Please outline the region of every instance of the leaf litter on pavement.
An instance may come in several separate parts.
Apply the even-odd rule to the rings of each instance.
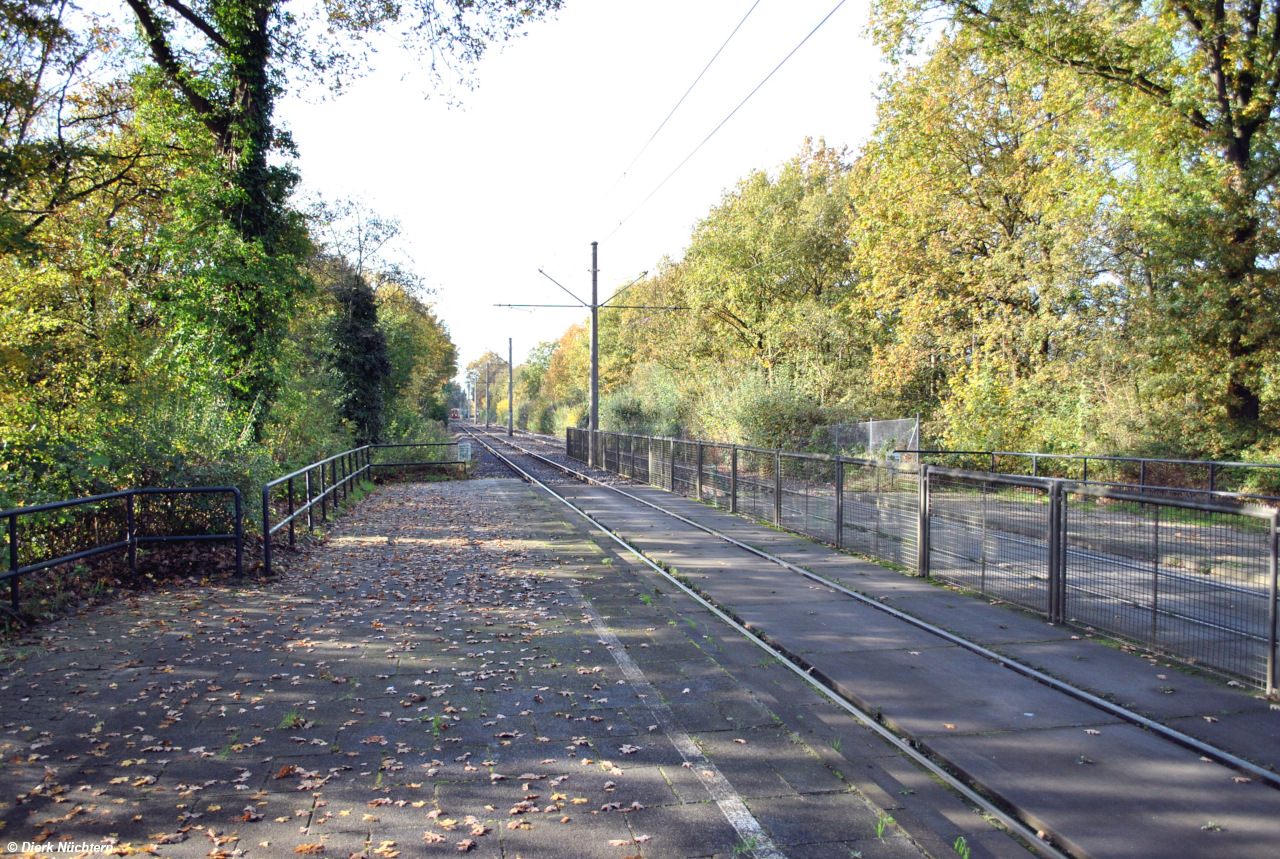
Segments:
[[[391,487],[365,501],[324,543],[289,558],[290,572],[264,586],[177,589],[123,601],[58,622],[4,649],[0,687],[7,700],[0,747],[5,762],[0,787],[2,834],[37,843],[105,842],[117,852],[163,855],[197,841],[216,857],[298,854],[393,857],[432,849],[477,852],[495,838],[545,828],[569,831],[592,816],[617,815],[618,826],[585,830],[612,847],[643,844],[651,836],[630,830],[625,816],[645,807],[627,794],[627,772],[608,757],[640,758],[662,736],[632,725],[623,701],[635,699],[590,631],[590,608],[575,603],[556,573],[585,562],[536,539],[517,538],[510,512],[464,484],[410,484]]]

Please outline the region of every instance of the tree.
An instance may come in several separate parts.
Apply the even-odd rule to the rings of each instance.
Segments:
[[[330,362],[338,381],[337,405],[340,416],[354,426],[354,441],[358,445],[380,443],[384,429],[385,397],[384,384],[391,375],[393,368],[384,331],[379,325],[377,304],[373,291],[363,277],[343,265],[338,265],[336,278],[330,287],[339,307],[330,324],[332,347]]]
[[[1072,425],[1064,434],[1053,416],[1071,412],[1080,399],[1066,376],[1092,363],[1104,338],[1113,337],[1128,278],[1116,255],[1109,162],[1099,158],[1074,116],[1094,103],[1099,93],[1076,86],[1070,76],[978,53],[964,33],[942,37],[925,63],[902,72],[885,90],[878,126],[850,177],[858,215],[853,227],[856,266],[867,276],[852,304],[874,342],[870,379],[897,413],[942,411],[950,443],[1011,449],[1073,447],[1081,441]]]
[[[851,281],[847,235],[850,209],[844,153],[807,140],[800,155],[782,166],[776,181],[764,171],[755,171],[724,198],[720,206],[698,225],[678,275],[685,302],[692,307],[705,330],[699,345],[722,362],[734,357],[747,359],[771,377],[781,372],[785,377],[815,367],[848,340],[831,325],[833,308],[844,298]],[[811,393],[821,399],[832,393],[830,387],[819,383]]]
[[[38,255],[41,248],[34,235],[52,214],[123,182],[143,160],[156,154],[141,146],[124,147],[110,135],[134,106],[129,86],[101,73],[109,66],[112,32],[98,21],[71,6],[68,0],[0,0],[0,254]]]
[[[1249,0],[1178,0],[1157,4],[1137,4],[1123,0],[880,0],[876,12],[880,40],[899,56],[917,47],[940,11],[953,29],[973,34],[989,56],[1005,55],[1029,67],[1064,69],[1085,85],[1104,89],[1116,105],[1105,137],[1120,144],[1129,157],[1129,213],[1140,237],[1149,274],[1153,345],[1164,362],[1202,381],[1196,392],[1212,414],[1219,408],[1245,445],[1260,434],[1264,394],[1280,334],[1280,279],[1273,259],[1280,250],[1280,215],[1274,206],[1280,175],[1280,6]]]
[[[438,59],[475,63],[491,41],[508,39],[528,22],[560,7],[560,0],[421,0],[405,5],[363,0],[347,3],[326,2],[299,17],[286,10],[283,0],[201,0],[188,5],[179,0],[125,0],[138,22],[147,52],[171,89],[208,132],[224,169],[226,182],[217,205],[225,221],[234,226],[245,244],[222,263],[225,301],[239,309],[228,330],[237,387],[244,401],[266,405],[275,386],[268,362],[281,336],[289,295],[301,288],[295,269],[308,250],[300,219],[286,204],[297,177],[291,165],[271,162],[272,152],[289,153],[292,145],[273,125],[274,101],[290,78],[317,74],[339,88],[345,76],[358,73],[365,60],[365,40],[393,26],[404,26],[403,40]]]

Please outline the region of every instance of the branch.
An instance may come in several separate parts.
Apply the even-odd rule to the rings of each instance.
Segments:
[[[162,0],[166,5],[175,11],[203,33],[212,41],[221,48],[225,50],[230,50],[230,45],[210,24],[178,0]]]
[[[142,27],[152,55],[159,67],[181,92],[191,107],[210,129],[221,144],[228,133],[225,120],[216,106],[190,85],[188,73],[178,61],[166,39],[160,23],[148,4],[148,0],[126,0]]]

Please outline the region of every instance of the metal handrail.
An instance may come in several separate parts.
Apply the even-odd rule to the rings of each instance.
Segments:
[[[272,576],[272,536],[287,525],[289,530],[289,542],[291,546],[296,544],[295,521],[305,513],[308,531],[314,529],[313,509],[319,504],[321,522],[327,522],[330,497],[335,506],[350,495],[356,480],[378,467],[410,467],[422,465],[458,465],[458,460],[417,463],[379,463],[373,461],[373,452],[382,449],[396,449],[414,447],[455,447],[459,442],[424,442],[411,443],[372,444],[350,449],[309,464],[264,484],[262,490],[263,571],[265,576]],[[271,491],[282,484],[287,486],[288,514],[273,524],[271,513]],[[294,479],[303,478],[306,501],[299,506],[296,502]],[[313,493],[312,473],[319,468],[319,491]]]
[[[8,570],[0,574],[0,580],[8,579],[10,583],[10,605],[16,615],[20,609],[20,579],[25,575],[115,550],[127,549],[131,573],[137,573],[137,547],[143,544],[234,540],[236,545],[236,575],[243,576],[243,509],[241,493],[236,486],[211,487],[155,487],[135,488],[92,496],[0,511],[0,519],[7,520],[8,554]],[[24,566],[19,565],[20,532],[19,523],[20,517],[123,498],[126,502],[126,538]],[[231,534],[137,536],[134,498],[146,495],[211,494],[226,493],[233,496],[235,528]]]
[[[926,456],[977,456],[989,458],[989,471],[996,473],[996,459],[1014,457],[1031,460],[1032,476],[1038,476],[1040,459],[1079,461],[1082,467],[1081,482],[1142,488],[1161,488],[1185,492],[1222,493],[1216,486],[1219,471],[1226,469],[1280,469],[1280,463],[1271,463],[1136,457],[1082,454],[1062,454],[1008,451],[927,449],[898,449],[893,453]],[[1186,489],[1147,483],[1147,464],[1174,465],[1208,469],[1208,489]],[[1137,484],[1114,481],[1089,481],[1088,474],[1090,462],[1138,464],[1140,477]],[[1258,500],[1280,501],[1280,497],[1256,493],[1242,493],[1234,492],[1233,496]]]

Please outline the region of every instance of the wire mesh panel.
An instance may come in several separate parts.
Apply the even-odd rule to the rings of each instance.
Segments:
[[[672,491],[672,443],[670,439],[648,438],[647,482],[651,485],[668,491]]]
[[[1271,605],[1274,600],[1274,509],[1243,506],[1236,508],[1157,499],[1070,484],[1066,492],[1064,553],[1067,618],[1202,666],[1237,675],[1267,686],[1274,638]]]
[[[618,472],[618,434],[610,432],[599,432],[602,442],[603,456],[598,465],[604,468],[604,470],[616,473]]]
[[[780,455],[781,491],[780,526],[789,530],[832,544],[836,539],[836,462],[830,459],[786,453]]]
[[[899,449],[912,450],[919,447],[919,418],[875,420],[853,423],[828,425],[815,433],[817,442],[826,449],[836,453],[847,452],[857,457],[883,457]]]
[[[929,575],[982,594],[1046,613],[1049,609],[1049,573],[1050,483],[1013,482],[1013,478],[996,479],[993,475],[929,468]]]
[[[702,465],[702,493],[701,500],[727,510],[730,506],[730,494],[732,490],[732,478],[731,474],[733,453],[732,446],[704,443]]]
[[[694,442],[676,440],[672,442],[672,490],[686,497],[697,497],[697,468],[698,444]]]
[[[568,457],[578,461],[586,461],[586,451],[584,443],[584,431],[580,429],[571,427],[566,429],[566,453]]]
[[[738,453],[737,496],[737,512],[772,522],[775,508],[775,454],[771,451],[753,448],[739,447]]]
[[[628,476],[647,484],[651,482],[649,468],[651,439],[644,436],[631,436],[632,444],[630,455],[630,464],[631,470]]]
[[[917,563],[919,488],[917,470],[868,460],[844,460],[844,488],[842,546],[876,559],[914,570]]]

